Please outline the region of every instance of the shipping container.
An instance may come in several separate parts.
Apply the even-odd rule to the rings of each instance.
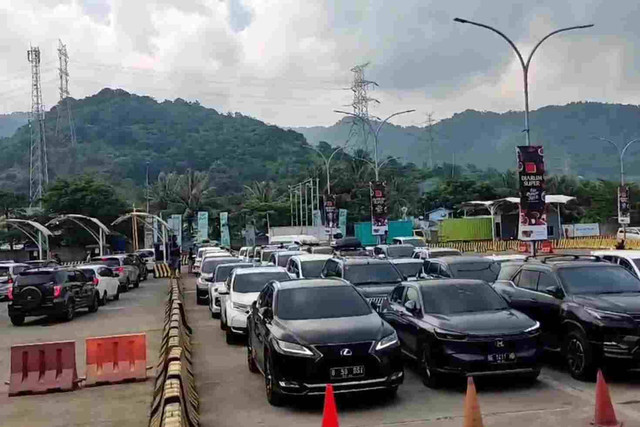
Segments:
[[[389,231],[387,237],[387,243],[392,243],[393,238],[398,237],[413,237],[413,223],[410,219],[406,221],[389,221]],[[365,246],[371,246],[378,244],[377,236],[372,235],[372,229],[371,222],[362,222],[354,224],[354,233],[356,238]]]
[[[441,222],[439,226],[439,241],[445,242],[450,241],[463,241],[486,240],[492,240],[492,221],[491,217],[485,216],[479,217],[471,217],[451,219],[446,219]]]

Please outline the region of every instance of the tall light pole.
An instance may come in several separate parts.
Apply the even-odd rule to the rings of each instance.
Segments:
[[[331,161],[336,153],[344,149],[346,147],[339,147],[334,150],[328,158],[318,149],[310,145],[304,145],[302,146],[312,150],[319,154],[322,158],[325,164],[327,181],[327,194],[331,194],[330,187],[330,165]]]
[[[378,181],[379,179],[379,170],[381,166],[378,162],[378,136],[380,131],[385,124],[392,118],[399,115],[413,112],[416,110],[412,109],[410,110],[402,111],[394,113],[390,115],[381,121],[375,129],[372,124],[370,119],[354,113],[338,110],[334,110],[334,112],[347,115],[355,118],[360,120],[368,126],[370,130],[374,137],[374,164],[375,180]]]
[[[524,85],[525,115],[525,125],[526,141],[528,146],[530,145],[529,120],[529,106],[528,73],[532,57],[541,44],[546,40],[552,36],[559,33],[577,29],[582,29],[595,26],[593,24],[569,27],[556,30],[548,34],[539,41],[533,48],[526,61],[525,60],[513,41],[500,31],[488,25],[475,22],[459,18],[454,18],[455,23],[456,22],[473,25],[487,29],[496,33],[501,36],[504,40],[508,42],[515,52],[520,62],[523,71]]]

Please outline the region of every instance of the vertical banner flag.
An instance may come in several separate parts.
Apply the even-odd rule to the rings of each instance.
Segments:
[[[386,196],[386,182],[379,181],[370,182],[371,204],[372,226],[372,235],[384,235],[388,230],[388,210]]]
[[[335,195],[326,195],[325,198],[325,208],[326,228],[333,229],[337,228],[338,225],[337,220],[338,220],[337,213],[338,213],[335,204]]]
[[[528,241],[545,240],[548,238],[547,229],[547,219],[545,197],[545,180],[544,176],[545,172],[542,146],[518,146],[517,151],[518,168],[519,176],[520,202],[519,239]]]
[[[208,239],[208,211],[199,211],[197,214],[197,240],[201,242]]]
[[[630,194],[628,185],[622,187],[618,187],[618,222],[623,225],[630,224]]]
[[[344,238],[346,235],[347,215],[347,210],[345,209],[339,209],[339,223],[338,221],[340,231]]]
[[[230,247],[230,237],[228,225],[228,212],[220,212],[220,224],[221,236],[220,245],[226,247]]]
[[[317,210],[313,210],[312,219],[312,223],[313,227],[321,226],[322,224],[321,215],[321,211],[316,209]]]
[[[182,216],[179,214],[174,214],[168,219],[170,220],[169,225],[170,225],[173,232],[177,237],[177,242],[179,246],[182,246]]]

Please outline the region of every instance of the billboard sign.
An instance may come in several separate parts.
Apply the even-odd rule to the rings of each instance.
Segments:
[[[173,234],[176,235],[177,239],[178,246],[182,247],[182,215],[178,214],[174,214],[170,216],[168,223],[170,227]]]
[[[517,157],[519,177],[520,201],[519,230],[519,239],[527,241],[544,240],[548,239],[547,224],[547,220],[545,196],[545,170],[542,146],[519,146],[517,149]]]
[[[220,223],[221,237],[220,242],[221,246],[226,247],[230,247],[230,237],[228,223],[228,212],[220,212]]]
[[[197,214],[197,240],[201,242],[208,239],[208,211],[199,211]]]
[[[326,195],[325,198],[325,210],[326,228],[333,229],[338,227],[338,212],[336,208],[335,197],[334,195]]]
[[[347,215],[348,211],[345,209],[339,209],[339,216],[338,227],[343,237],[347,236],[346,235]]]
[[[628,185],[622,187],[618,187],[618,222],[622,225],[630,224],[630,194]]]
[[[372,225],[372,235],[384,235],[388,230],[388,209],[386,195],[386,182],[378,181],[370,182],[371,205]]]

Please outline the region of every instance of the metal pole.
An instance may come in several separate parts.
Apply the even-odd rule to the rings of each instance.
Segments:
[[[561,230],[562,228],[561,216],[560,207],[560,203],[557,204],[558,223],[558,238],[559,240],[562,236]]]
[[[39,260],[41,260],[43,259],[42,254],[43,256],[42,245],[42,234],[39,230],[38,232],[38,244]]]
[[[49,238],[45,233],[44,238],[45,236],[46,252],[46,259],[50,259],[51,258],[50,256],[49,239]]]
[[[99,228],[99,255],[102,257],[104,254],[103,245],[104,247],[104,237],[102,228]]]
[[[318,178],[316,178],[316,194],[317,210],[320,211],[321,209],[321,205],[319,195],[319,183],[320,179]]]
[[[303,225],[303,214],[302,216],[303,210],[303,202],[302,189],[302,185],[300,184],[298,185],[300,196],[300,201],[299,205],[300,207],[299,226],[302,227]]]
[[[146,163],[146,212],[149,213],[150,199],[150,194],[149,175],[149,166],[150,164],[148,160]]]
[[[330,169],[329,162],[325,160],[326,166],[327,187],[327,194],[331,194],[330,183]]]
[[[165,226],[163,226],[163,260],[166,264],[167,260],[167,254],[168,250],[167,246],[167,230]]]
[[[291,187],[289,187],[290,208],[290,216],[291,226],[295,225],[294,224],[293,219],[293,201]]]

